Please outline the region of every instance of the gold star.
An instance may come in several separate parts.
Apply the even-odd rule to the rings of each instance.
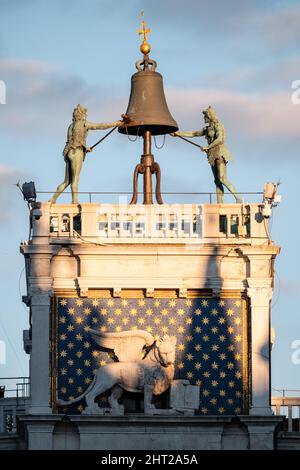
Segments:
[[[208,301],[207,300],[203,300],[201,303],[203,307],[207,307],[208,305]]]
[[[235,382],[234,381],[230,381],[229,380],[228,385],[230,388],[234,388],[235,384]]]
[[[217,387],[218,385],[218,381],[214,380],[212,380],[211,383],[212,387]]]
[[[66,340],[67,337],[66,334],[61,334],[60,336],[60,340],[63,340],[61,341]]]
[[[178,315],[183,316],[184,314],[185,313],[183,308],[181,308],[177,310]]]
[[[202,314],[202,313],[201,309],[197,308],[194,312],[196,316],[197,314],[197,316]]]
[[[74,379],[71,377],[68,378],[68,383],[71,384],[73,384],[74,383]]]
[[[203,375],[205,378],[209,378],[211,374],[210,373],[209,371],[205,371],[203,374]]]
[[[141,307],[145,306],[146,304],[145,300],[142,299],[138,301],[138,305]]]
[[[115,331],[118,332],[122,331],[121,325],[120,327],[119,325],[115,327]]]
[[[203,407],[202,406],[201,411],[203,414],[207,414],[208,413],[208,409],[205,407]]]
[[[219,338],[220,341],[223,342],[227,339],[226,338],[224,335],[220,335]]]
[[[177,330],[179,334],[180,333],[181,334],[185,332],[185,328],[183,326],[179,326]]]
[[[76,371],[76,372],[78,376],[82,375],[82,371],[83,372],[81,368],[78,368]]]
[[[101,308],[100,310],[100,314],[103,316],[107,315],[107,309],[105,308]]]
[[[77,410],[80,412],[84,411],[83,410],[83,406],[81,404],[77,406]]]
[[[67,393],[67,391],[66,387],[61,387],[60,392],[61,390],[62,395],[63,394]]]
[[[200,344],[196,344],[194,349],[197,351],[200,351],[202,348]]]
[[[69,350],[70,349],[73,349],[74,347],[74,343],[70,342],[69,342],[67,346]]]
[[[241,396],[241,392],[240,391],[236,391],[235,394],[237,398],[240,398]]]
[[[169,323],[170,325],[174,325],[176,322],[175,318],[174,317],[170,317],[172,318],[169,318]]]
[[[192,342],[193,340],[193,336],[189,335],[186,337],[187,342]]]
[[[67,303],[66,299],[62,299],[60,302],[60,305],[64,306],[68,304]]]
[[[79,332],[77,335],[76,333],[76,340],[78,341],[82,341],[83,337]]]
[[[227,351],[231,351],[231,352],[235,350],[235,349],[234,345],[229,345],[227,349],[229,350]]]
[[[82,357],[83,354],[82,351],[78,351],[77,350],[76,355],[78,358]]]
[[[129,315],[135,316],[137,314],[137,310],[134,308],[132,308],[129,313],[131,314]]]
[[[60,352],[60,356],[62,357],[66,357],[67,355],[67,351],[63,350],[61,351]]]
[[[233,309],[229,308],[230,309],[227,309],[226,313],[229,317],[230,316],[234,315],[234,313]]]
[[[234,328],[231,326],[230,325],[227,329],[228,333],[231,334],[234,332]]]
[[[184,363],[182,362],[181,362],[178,364],[178,368],[181,369],[185,368],[184,367]]]
[[[134,325],[129,328],[132,330],[137,330],[138,329],[136,325]],[[158,339],[158,338],[157,337],[157,339]]]
[[[168,331],[168,327],[167,326],[163,326],[161,329],[162,333],[166,334]]]
[[[186,355],[186,358],[189,360],[193,360],[193,355],[190,353]]]
[[[154,306],[158,308],[160,306],[160,302],[157,298],[154,302]]]
[[[188,317],[188,319],[187,317],[185,321],[187,325],[191,325],[192,323],[192,318]]]
[[[60,318],[59,316],[59,323],[64,324],[66,321],[66,317],[65,316],[61,316]]]
[[[195,369],[198,370],[199,370],[203,367],[202,366],[198,361],[195,365]]]
[[[84,361],[84,365],[87,367],[89,367],[91,365],[91,361],[87,359],[87,360]]]
[[[67,370],[64,368],[63,367],[60,371],[61,376],[62,375],[66,375],[67,374]]]
[[[232,362],[228,362],[230,363],[227,363],[227,368],[230,370],[234,369],[234,364]]]
[[[69,366],[73,366],[74,362],[72,359],[69,359],[67,362]]]
[[[234,401],[232,398],[228,398],[227,401],[228,404],[231,405],[235,402]]]
[[[241,302],[242,301],[238,300],[236,301],[235,302],[235,306],[240,307],[241,306]]]
[[[209,323],[209,319],[206,317],[205,316],[202,320],[202,323],[206,325]]]
[[[218,365],[216,362],[213,362],[212,365],[212,369],[218,369],[219,366]]]
[[[99,301],[97,299],[93,299],[92,301],[92,305],[95,307],[97,307],[99,305]]]
[[[107,327],[104,325],[103,324],[100,328],[100,331],[103,332],[107,331]]]
[[[223,389],[222,388],[219,392],[220,396],[225,397],[226,395],[226,391]]]
[[[90,308],[86,308],[84,309],[84,313],[86,316],[90,315],[91,311],[91,309]]]
[[[226,358],[226,354],[224,353],[223,353],[219,354],[220,361],[221,360],[225,360]]]
[[[205,353],[201,356],[204,358],[202,359],[206,361],[209,360],[209,355],[206,353]]]
[[[235,377],[238,379],[240,379],[242,376],[241,372],[237,371],[235,374]]]
[[[111,307],[114,305],[114,300],[113,299],[109,299],[107,302],[107,304],[110,308]]]
[[[218,320],[218,321],[220,324],[224,324],[225,322],[225,318],[224,317],[220,317]]]
[[[189,299],[188,298],[185,302],[185,303],[187,307],[191,307],[192,305],[192,301]]]
[[[178,350],[180,351],[184,351],[185,347],[186,346],[182,343],[181,342],[178,346]]]
[[[211,332],[214,333],[214,334],[218,332],[218,327],[215,326],[211,328]]]
[[[216,315],[218,314],[218,310],[214,308],[214,309],[211,310],[211,314],[215,316]]]
[[[96,350],[93,350],[92,352],[92,356],[96,358],[97,357],[100,355],[100,352]]]
[[[220,378],[225,378],[226,377],[226,373],[223,371],[221,371],[220,374]]]
[[[122,299],[121,301],[121,305],[124,307],[126,307],[128,305],[128,301],[126,299]]]
[[[68,398],[68,401],[70,401],[74,400],[74,396],[70,395]]]
[[[69,326],[68,324],[67,330],[70,332],[74,330],[74,326],[70,324]]]
[[[219,306],[223,307],[224,305],[225,307],[225,301],[224,300],[220,300],[219,302]]]
[[[110,324],[111,325],[112,323],[113,325],[115,321],[114,318],[110,317],[109,317],[107,321],[109,325]]]
[[[208,342],[209,340],[209,336],[208,335],[204,335],[203,337],[203,341]]]
[[[87,325],[86,324],[83,328],[86,333],[89,333],[89,326]]]
[[[171,307],[175,307],[176,305],[176,300],[173,299],[169,301],[169,306]]]
[[[242,338],[241,339],[241,335],[236,335],[235,338],[236,343],[237,342],[241,342]]]
[[[119,316],[122,315],[122,309],[120,308],[115,309],[115,313],[114,311],[115,315]]]
[[[146,314],[149,316],[151,316],[153,312],[154,311],[150,308],[149,308],[146,310]]]
[[[219,350],[219,346],[217,344],[213,344],[211,348],[211,350],[215,352]]]
[[[155,317],[154,319],[154,323],[157,325],[158,324],[160,324],[161,320],[159,317]]]
[[[138,322],[141,326],[142,325],[145,323],[145,319],[143,317],[139,317],[141,318],[138,318]]]
[[[206,389],[204,389],[202,393],[202,395],[206,397],[210,395],[210,391]]]
[[[94,324],[98,323],[98,321],[97,317],[93,317],[92,320],[92,321]]]
[[[125,325],[127,325],[129,321],[130,320],[126,317],[122,318],[122,323]]]
[[[77,299],[76,302],[77,306],[80,306],[78,307],[82,306],[83,302],[81,299]]]
[[[224,414],[225,410],[225,408],[223,407],[219,407],[218,410],[219,415],[220,414]]]
[[[75,313],[75,309],[73,308],[69,308],[68,311],[69,316],[70,315],[74,315]]]
[[[153,330],[152,326],[147,326],[146,330],[147,330],[150,334]]]
[[[169,311],[165,308],[161,310],[161,314],[165,316],[167,316],[169,312],[167,312]]]
[[[196,385],[199,387],[202,385],[202,381],[201,380],[197,380],[195,384]]]
[[[195,332],[197,333],[201,333],[202,332],[202,328],[200,326],[196,326],[195,328]]]
[[[237,361],[241,360],[241,354],[237,353],[234,355],[235,360]]]
[[[188,371],[186,375],[188,379],[192,379],[194,374],[193,373],[189,371],[189,373]]]
[[[235,415],[236,414],[240,414],[241,412],[241,408],[240,407],[236,407],[234,410]]]
[[[241,323],[241,319],[237,317],[237,318],[234,319],[234,323],[237,325],[239,325]]]
[[[84,321],[83,320],[79,315],[76,319],[76,323],[79,324],[80,324]]]
[[[217,399],[216,398],[212,398],[210,401],[210,402],[212,405],[216,405],[217,403]]]
[[[91,345],[87,340],[84,344],[84,348],[87,349],[89,349]]]
[[[84,380],[84,381],[86,384],[90,384],[91,382],[93,380],[88,377],[87,376]]]
[[[99,366],[102,367],[106,365],[106,361],[105,360],[101,360],[99,363]]]

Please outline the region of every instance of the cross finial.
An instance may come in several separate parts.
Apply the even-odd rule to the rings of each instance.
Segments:
[[[151,30],[148,28],[146,28],[146,24],[144,18],[144,10],[141,11],[142,23],[142,29],[137,30],[138,34],[143,36],[143,40],[142,44],[140,48],[142,53],[147,54],[149,51],[150,53],[151,48],[149,44],[147,42],[147,34],[151,34]]]

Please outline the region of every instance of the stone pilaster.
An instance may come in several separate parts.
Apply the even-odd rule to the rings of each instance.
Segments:
[[[258,285],[255,286],[255,281],[248,280],[248,285],[247,294],[250,299],[251,311],[250,317],[251,319],[251,384],[251,400],[250,415],[271,415],[270,398],[270,301],[272,297],[272,288],[268,286]]]

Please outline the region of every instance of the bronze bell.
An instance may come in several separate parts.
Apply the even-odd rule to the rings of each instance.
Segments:
[[[155,71],[156,67],[156,61],[148,58],[145,60],[136,61],[136,67],[138,71],[131,77],[131,92],[128,107],[126,113],[130,121],[126,126],[119,127],[118,131],[123,134],[136,135],[142,136],[145,131],[150,131],[152,135],[162,135],[178,131],[178,126],[169,111],[165,97],[163,86],[163,78],[161,74]]]

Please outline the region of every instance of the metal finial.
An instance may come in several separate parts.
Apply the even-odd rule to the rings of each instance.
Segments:
[[[143,36],[143,41],[141,46],[140,47],[141,52],[145,55],[148,55],[151,50],[151,47],[149,43],[147,43],[147,34],[151,34],[151,30],[148,28],[146,28],[146,24],[144,18],[144,10],[141,11],[142,23],[142,29],[137,30],[138,34]]]

